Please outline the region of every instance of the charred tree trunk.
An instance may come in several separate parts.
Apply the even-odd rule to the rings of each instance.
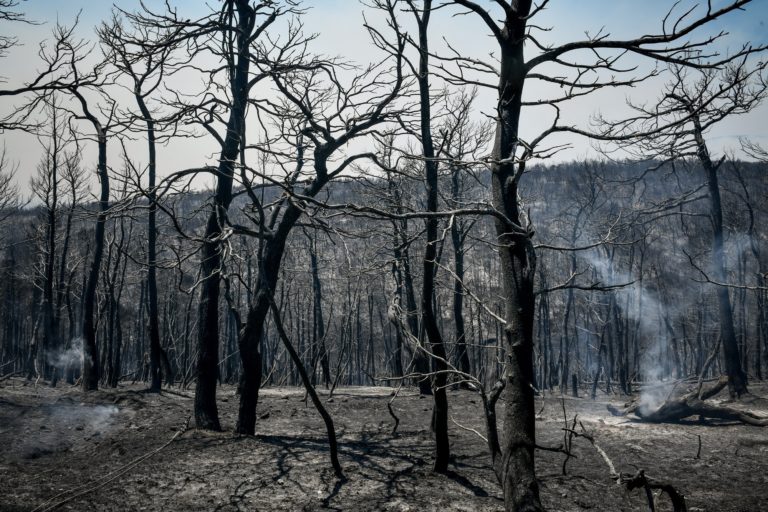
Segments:
[[[322,307],[322,290],[320,282],[315,240],[313,237],[309,242],[310,249],[309,250],[312,278],[313,300],[313,322],[314,326],[312,351],[320,363],[324,384],[327,390],[330,385],[330,366],[325,341],[326,336],[325,327],[325,322]],[[314,371],[317,360],[313,358],[312,365],[314,376]]]
[[[529,512],[542,510],[534,464],[535,430],[533,351],[533,327],[535,308],[534,284],[536,265],[536,253],[531,239],[532,231],[524,226],[518,196],[518,186],[525,164],[514,160],[519,143],[518,134],[526,67],[523,54],[527,19],[531,9],[531,0],[512,0],[502,28],[498,29],[497,40],[500,47],[500,61],[496,129],[491,168],[491,204],[504,218],[494,217],[497,238],[502,286],[505,301],[503,339],[506,360],[504,397],[506,402],[502,450],[503,483],[505,507],[508,511]]]
[[[303,384],[315,407],[325,423],[329,444],[329,449],[332,466],[337,477],[342,480],[346,480],[341,466],[338,459],[338,446],[336,434],[332,418],[325,408],[311,383],[308,375],[299,355],[294,348],[284,329],[280,317],[280,313],[272,300],[271,305],[275,320],[275,326],[288,352],[290,357],[301,377]]]
[[[84,98],[75,91],[83,107],[85,114],[96,130],[98,146],[98,163],[97,172],[100,183],[100,195],[94,237],[93,256],[83,295],[83,350],[82,387],[84,391],[97,390],[100,376],[99,367],[99,356],[96,335],[97,321],[96,312],[97,290],[104,248],[105,225],[109,206],[109,198],[110,190],[107,163],[107,134],[100,122],[88,111]]]
[[[613,415],[622,416],[634,414],[644,421],[656,423],[676,423],[688,417],[697,415],[702,418],[707,418],[730,421],[736,421],[755,426],[768,426],[768,418],[760,416],[749,411],[742,410],[723,405],[712,405],[705,401],[714,396],[727,386],[730,386],[730,377],[724,375],[720,380],[708,389],[698,389],[677,398],[670,398],[656,408],[650,409],[641,402],[630,403],[625,409],[620,410],[610,405],[606,406]]]
[[[399,297],[405,296],[405,316],[410,338],[416,340],[420,339],[418,315],[408,247],[408,224],[406,219],[393,221],[394,243],[395,270]],[[429,373],[428,361],[422,351],[415,349],[413,355],[413,362],[416,373],[424,375]],[[401,214],[403,210],[399,191],[397,189],[397,184],[390,178],[388,183],[390,191],[393,195],[397,213]],[[430,384],[427,378],[417,378],[417,384],[422,395],[430,395],[432,392]],[[403,334],[398,325],[397,334],[399,344],[402,348]],[[399,365],[402,371],[401,361]],[[401,370],[400,375],[404,374]]]
[[[592,400],[596,399],[597,390],[601,373],[603,373],[603,359],[605,351],[605,337],[608,326],[606,323],[602,329],[599,346],[598,347],[596,365],[596,369],[591,389],[591,393],[590,395]]]
[[[435,276],[437,265],[438,219],[430,216],[426,221],[426,245],[423,264],[421,307],[422,321],[431,349],[435,371],[432,380],[434,403],[432,422],[436,446],[434,471],[442,473],[447,472],[450,453],[448,430],[447,373],[447,355],[434,310]],[[436,212],[438,208],[438,162],[436,161],[431,128],[431,104],[428,62],[429,53],[428,40],[428,27],[431,14],[431,0],[424,0],[421,16],[414,8],[419,34],[419,67],[417,79],[420,93],[420,129],[423,154],[425,161],[426,208],[428,212]]]
[[[708,190],[711,202],[710,217],[713,231],[712,246],[712,268],[715,280],[720,283],[725,283],[727,279],[725,261],[722,207],[717,173],[720,163],[714,164],[710,157],[708,149],[703,137],[703,130],[697,114],[693,111],[693,107],[689,105],[694,123],[694,135],[697,147],[697,155],[706,173]],[[729,380],[728,385],[731,396],[740,397],[747,392],[747,376],[742,367],[735,331],[732,306],[730,301],[728,288],[721,285],[716,285],[723,353],[725,361],[725,368]]]
[[[57,230],[59,163],[60,139],[58,134],[57,117],[57,109],[54,105],[52,109],[52,124],[53,128],[50,167],[48,176],[50,192],[50,200],[46,206],[46,236],[44,269],[42,319],[43,328],[42,345],[42,353],[43,361],[41,365],[44,372],[48,365],[47,358],[50,353],[55,353],[59,350],[57,316],[54,309],[56,238]],[[51,386],[55,386],[58,379],[57,368],[52,367]]]
[[[453,0],[458,4],[478,13],[493,32],[499,47],[500,60],[496,128],[491,167],[491,204],[498,215],[494,217],[504,301],[504,324],[501,339],[505,359],[504,376],[506,383],[504,394],[506,405],[501,453],[503,473],[502,484],[504,491],[506,509],[510,511],[529,512],[542,510],[534,462],[535,437],[534,410],[533,326],[535,309],[534,285],[536,266],[536,253],[531,239],[533,232],[524,219],[518,197],[519,181],[525,169],[525,161],[515,161],[519,142],[518,134],[523,90],[527,69],[524,57],[524,43],[526,39],[526,24],[533,3],[529,0],[513,0],[508,4],[504,1],[505,15],[502,26],[498,26],[491,15],[478,4],[469,0]]]
[[[459,230],[458,220],[454,220],[451,226],[451,238],[453,249],[455,279],[454,279],[453,302],[453,312],[455,327],[456,358],[458,362],[458,369],[467,374],[471,373],[470,363],[466,340],[466,331],[463,313],[464,297],[464,277],[465,273],[464,262],[464,234]],[[451,171],[451,189],[453,201],[458,204],[459,198],[459,168],[454,166]]]
[[[216,387],[218,375],[220,270],[222,264],[221,245],[219,241],[232,197],[233,174],[245,133],[245,118],[249,89],[249,71],[250,67],[249,46],[256,15],[254,8],[248,2],[240,0],[235,2],[237,14],[237,26],[231,78],[232,107],[229,113],[225,138],[222,143],[217,176],[217,183],[211,212],[207,222],[201,258],[202,283],[198,313],[198,340],[197,385],[195,391],[195,418],[197,427],[212,430],[221,430],[216,401]]]
[[[284,198],[284,212],[271,237],[265,241],[260,258],[259,267],[253,302],[248,311],[247,318],[239,339],[239,347],[243,371],[239,384],[240,399],[236,432],[247,435],[253,435],[255,431],[256,409],[258,402],[262,371],[261,343],[265,325],[278,280],[286,243],[291,230],[302,214],[302,208]],[[317,179],[307,186],[302,195],[311,197],[317,194],[327,182],[322,179]],[[315,150],[315,166],[324,165],[329,155],[322,151]],[[320,171],[319,176],[327,176],[326,172]],[[299,162],[303,162],[300,149]]]
[[[156,216],[157,206],[155,189],[157,161],[156,157],[155,124],[151,114],[142,95],[137,90],[135,97],[140,110],[146,124],[149,163],[148,161],[148,195],[149,205],[147,235],[147,268],[148,313],[150,352],[150,392],[159,392],[162,384],[162,349],[160,339],[158,300],[157,291],[157,271],[156,253],[157,239]],[[169,380],[173,380],[172,376],[168,375]]]
[[[73,216],[78,200],[77,181],[77,160],[74,156],[71,161],[67,163],[71,178],[70,183],[72,198],[72,202],[68,210],[65,225],[63,243],[59,263],[59,272],[57,288],[56,322],[60,329],[62,324],[61,319],[62,311],[66,306],[69,330],[66,338],[66,347],[70,346],[75,335],[75,324],[74,313],[71,302],[71,281],[75,274],[75,270],[67,277],[67,264],[69,256],[69,249],[71,237]],[[75,382],[72,376],[72,369],[69,361],[65,366],[59,368],[69,385]],[[63,332],[58,335],[63,337]]]

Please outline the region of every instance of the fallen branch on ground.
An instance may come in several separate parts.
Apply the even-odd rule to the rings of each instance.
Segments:
[[[389,413],[392,417],[394,419],[395,423],[391,432],[391,435],[396,435],[400,420],[399,419],[399,418],[394,412],[392,405],[392,400],[390,400],[387,404],[388,409]]]
[[[191,417],[190,415],[186,420],[181,429],[176,432],[167,442],[158,448],[137,458],[113,472],[101,478],[95,480],[76,488],[58,494],[51,498],[32,510],[32,512],[50,512],[69,502],[93,492],[104,487],[137,465],[155,455],[167,447],[188,430]]]
[[[605,462],[609,469],[610,477],[619,485],[624,485],[628,491],[640,488],[645,490],[649,508],[651,512],[656,512],[656,506],[655,499],[652,490],[660,490],[669,496],[672,504],[674,512],[687,512],[687,506],[684,495],[677,491],[675,487],[670,484],[653,479],[646,476],[643,469],[634,474],[617,472],[613,463],[606,452],[598,445],[593,435],[587,432],[583,424],[579,422],[581,428],[581,432],[572,431],[576,437],[582,437],[588,440],[600,455]]]
[[[768,426],[768,418],[746,411],[723,405],[713,405],[704,401],[716,395],[725,388],[728,382],[727,377],[721,377],[715,385],[709,388],[701,388],[676,398],[669,398],[657,408],[650,410],[643,404],[641,400],[637,400],[627,405],[624,410],[620,410],[610,405],[606,407],[615,416],[625,416],[633,414],[644,421],[656,423],[675,423],[689,417],[697,415],[702,418],[736,421],[746,424],[757,426]]]

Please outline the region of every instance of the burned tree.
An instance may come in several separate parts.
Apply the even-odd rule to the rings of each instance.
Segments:
[[[563,146],[538,147],[552,134],[566,132],[592,135],[589,131],[560,123],[560,104],[598,91],[606,87],[617,87],[635,84],[656,74],[656,70],[635,74],[635,68],[622,68],[621,63],[628,54],[689,66],[717,66],[717,60],[709,55],[689,56],[684,51],[710,43],[719,36],[704,37],[702,42],[687,39],[698,29],[730,12],[740,9],[749,2],[745,0],[732,2],[717,10],[710,8],[694,17],[689,11],[676,16],[671,12],[665,17],[661,33],[645,35],[636,39],[612,39],[602,31],[587,39],[555,46],[542,43],[533,32],[541,29],[530,21],[548,4],[547,0],[536,6],[529,0],[496,1],[493,11],[471,0],[454,0],[454,4],[478,15],[493,35],[499,51],[500,63],[488,63],[457,54],[451,58],[457,66],[443,71],[447,79],[456,83],[480,83],[497,91],[496,136],[491,158],[491,203],[504,217],[495,220],[505,304],[504,342],[507,384],[504,392],[507,403],[503,439],[503,483],[506,510],[527,511],[542,510],[534,468],[535,435],[533,397],[533,324],[535,309],[534,283],[536,267],[536,253],[531,239],[534,233],[531,220],[526,218],[518,192],[520,180],[530,159],[549,156]],[[521,139],[520,117],[523,108],[543,107],[555,110],[551,127],[528,141]],[[523,100],[524,87],[529,81],[557,86],[559,90],[547,98],[547,87],[540,87],[533,92],[540,97],[532,100]],[[525,44],[533,46],[539,53],[526,60]],[[677,21],[669,27],[665,24],[671,16]],[[498,80],[497,86],[487,82],[488,77]],[[625,80],[618,80],[617,75],[629,75]]]
[[[354,153],[338,161],[340,152],[353,140],[368,136],[381,124],[394,119],[400,111],[394,108],[404,82],[402,68],[403,37],[399,36],[395,50],[379,63],[369,67],[350,79],[348,87],[340,78],[334,63],[307,56],[307,40],[301,34],[300,27],[294,27],[287,40],[290,47],[308,60],[297,70],[281,72],[282,63],[278,60],[265,63],[266,69],[285,101],[279,103],[261,102],[261,108],[275,119],[280,133],[276,138],[254,146],[277,156],[285,174],[282,179],[267,175],[261,170],[243,165],[241,169],[242,183],[256,213],[252,218],[258,228],[244,231],[260,238],[258,273],[253,296],[239,340],[239,344],[243,373],[239,384],[240,400],[237,433],[253,435],[255,427],[258,392],[261,381],[261,343],[264,326],[275,291],[288,237],[292,229],[303,215],[311,215],[311,207],[323,206],[315,198],[327,184],[347,171],[355,162],[376,159],[372,153]],[[279,186],[283,193],[267,210],[253,190],[254,177]],[[307,162],[312,164],[311,170],[304,169]],[[281,143],[291,149],[279,150]],[[311,159],[304,156],[311,151]]]
[[[700,420],[709,419],[733,421],[755,426],[768,426],[768,417],[764,417],[749,411],[720,404],[713,405],[705,401],[713,397],[729,385],[731,378],[723,375],[714,385],[704,388],[701,378],[696,389],[675,397],[669,396],[659,407],[652,407],[640,400],[631,402],[625,405],[624,410],[608,405],[608,409],[613,415],[622,416],[633,414],[644,421],[655,423],[674,423],[693,416],[698,416]]]
[[[422,284],[421,307],[422,322],[433,356],[434,375],[432,379],[432,391],[434,399],[432,426],[435,436],[436,451],[434,468],[435,472],[446,472],[450,455],[448,432],[448,404],[446,390],[448,378],[447,365],[447,353],[434,308],[435,292],[435,276],[437,268],[438,217],[428,217],[426,221],[426,244],[422,268]],[[431,91],[430,84],[428,27],[432,12],[432,0],[425,0],[419,8],[413,1],[408,0],[407,3],[414,16],[418,29],[418,47],[419,57],[417,69],[414,70],[419,88],[419,135],[424,163],[426,194],[426,212],[435,214],[438,210],[438,163],[432,134]],[[389,5],[388,9],[393,9],[394,5]]]
[[[220,283],[225,247],[223,243],[228,234],[226,230],[228,210],[233,198],[233,184],[236,165],[246,144],[245,120],[251,91],[268,76],[255,68],[254,62],[263,60],[271,45],[261,43],[267,31],[279,17],[296,12],[291,1],[284,6],[270,0],[253,3],[246,0],[226,0],[219,9],[194,21],[183,18],[175,11],[160,14],[145,8],[143,13],[127,15],[132,22],[158,36],[156,40],[143,43],[144,55],[161,51],[170,46],[175,46],[197,57],[212,56],[223,64],[207,77],[210,88],[203,93],[200,103],[187,102],[179,95],[173,103],[178,110],[177,118],[201,125],[219,145],[220,153],[215,171],[216,185],[202,241],[200,299],[198,310],[198,340],[197,383],[195,391],[195,419],[198,427],[214,430],[221,430],[215,394],[218,371]],[[218,79],[223,73],[225,86],[218,86]],[[217,125],[223,125],[223,133],[219,132]],[[216,96],[216,91],[222,91],[223,97]]]
[[[491,123],[486,121],[477,123],[472,120],[472,111],[478,91],[473,90],[468,94],[461,94],[455,98],[448,99],[445,109],[447,118],[439,129],[441,140],[440,144],[450,179],[450,194],[446,199],[449,209],[460,210],[469,204],[476,190],[472,190],[471,181],[480,182],[479,175],[485,169],[485,165],[465,164],[466,161],[474,162],[482,160],[482,156],[487,151],[492,132]],[[455,331],[455,366],[465,374],[471,374],[468,340],[464,310],[466,266],[465,261],[468,245],[467,240],[478,218],[474,216],[458,215],[450,219],[450,235],[454,265],[453,286],[453,302],[452,307]]]
[[[414,277],[411,262],[411,246],[414,236],[410,233],[408,219],[402,217],[407,208],[407,199],[405,189],[407,179],[403,176],[404,172],[398,169],[392,157],[393,149],[391,145],[395,138],[387,137],[388,140],[380,152],[382,161],[385,166],[386,193],[388,210],[395,214],[395,218],[390,219],[392,227],[392,250],[393,254],[392,273],[395,284],[393,303],[388,312],[388,316],[395,329],[397,350],[396,354],[395,377],[404,376],[402,358],[407,352],[411,353],[411,363],[405,367],[407,374],[412,364],[415,379],[421,395],[428,395],[433,392],[428,378],[429,370],[429,361],[423,351],[418,349],[420,334]],[[405,321],[401,321],[401,315],[405,317]]]
[[[11,166],[6,156],[6,147],[0,153],[0,222],[2,222],[14,214],[21,205],[18,189],[14,183],[14,179],[16,168]]]
[[[766,93],[766,83],[760,76],[767,64],[749,65],[750,55],[763,49],[746,48],[741,52],[742,56],[721,68],[689,69],[681,64],[669,65],[672,78],[658,102],[650,106],[632,105],[636,115],[625,121],[613,122],[602,120],[604,129],[601,135],[607,139],[614,138],[620,148],[640,157],[666,161],[681,160],[685,165],[697,163],[705,173],[706,193],[696,195],[695,199],[708,199],[708,214],[711,225],[711,277],[698,266],[690,255],[690,261],[716,288],[721,339],[729,390],[732,396],[739,397],[747,392],[747,376],[742,366],[735,330],[733,310],[729,294],[724,242],[723,209],[718,175],[725,156],[714,162],[705,138],[707,130],[729,117],[749,112],[761,102]]]
[[[160,314],[158,304],[157,273],[157,148],[158,137],[156,115],[150,108],[148,100],[161,87],[166,76],[182,64],[171,59],[176,46],[173,42],[148,51],[142,47],[147,42],[168,39],[168,33],[153,33],[150,29],[139,24],[140,20],[134,17],[135,33],[128,33],[119,18],[115,16],[110,24],[104,23],[99,29],[99,37],[106,48],[107,58],[117,70],[117,76],[126,75],[140,113],[127,119],[129,129],[146,134],[148,156],[146,193],[148,202],[147,233],[147,284],[148,326],[150,345],[150,391],[159,392],[162,384],[162,368],[166,373],[166,382],[173,383],[173,373],[166,354],[161,345],[160,332]],[[133,126],[137,121],[145,125],[143,129]]]
[[[53,32],[53,44],[49,46],[42,44],[38,53],[44,64],[44,69],[36,78],[18,88],[0,91],[0,96],[33,95],[33,99],[15,109],[10,117],[13,127],[27,129],[34,126],[34,115],[45,98],[55,91],[60,91],[70,98],[74,104],[72,108],[66,108],[73,119],[83,121],[91,126],[98,149],[98,161],[96,171],[100,186],[95,224],[93,255],[83,294],[83,335],[84,339],[82,385],[84,390],[97,390],[99,381],[98,350],[96,335],[96,307],[97,290],[104,247],[104,234],[109,205],[110,194],[109,175],[107,163],[107,145],[109,134],[115,127],[115,102],[103,93],[105,61],[87,64],[88,72],[82,71],[91,55],[91,50],[85,41],[75,39],[74,32],[77,22],[72,27],[56,26]]]
[[[43,231],[39,245],[40,258],[39,269],[42,292],[37,331],[29,357],[32,363],[28,371],[28,378],[34,370],[38,378],[50,377],[51,385],[55,386],[59,376],[54,366],[52,375],[48,370],[48,355],[59,351],[59,315],[54,298],[57,294],[56,285],[56,261],[60,207],[59,198],[62,191],[64,169],[67,158],[65,154],[67,143],[65,113],[61,111],[54,94],[46,103],[45,112],[50,120],[48,131],[38,136],[44,149],[44,155],[30,184],[34,193],[43,206]]]

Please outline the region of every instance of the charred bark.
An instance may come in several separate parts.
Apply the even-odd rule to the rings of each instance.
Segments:
[[[82,387],[84,391],[97,390],[100,376],[99,365],[99,355],[96,337],[96,294],[104,248],[104,238],[110,191],[107,163],[107,138],[106,131],[98,120],[88,112],[84,99],[78,94],[86,114],[96,130],[98,146],[98,161],[97,172],[100,183],[100,195],[94,236],[93,257],[88,275],[83,297],[84,310],[83,315],[83,350]]]
[[[447,471],[450,454],[448,431],[447,370],[447,355],[434,309],[435,287],[435,276],[437,265],[438,219],[433,216],[426,219],[426,245],[423,263],[421,306],[422,321],[432,353],[435,372],[432,378],[432,389],[434,400],[432,427],[435,437],[435,458],[434,471],[442,473]],[[431,0],[425,0],[420,15],[413,3],[409,2],[418,25],[419,39],[419,64],[417,80],[419,85],[420,109],[420,131],[425,170],[426,208],[427,212],[436,212],[438,208],[438,164],[436,160],[431,127],[431,104],[428,61],[429,56],[428,29],[431,13]]]
[[[710,388],[693,391],[677,398],[669,398],[659,406],[652,409],[639,400],[629,404],[622,411],[609,405],[608,409],[613,415],[622,416],[633,414],[644,421],[655,423],[677,423],[684,419],[693,416],[704,418],[739,422],[755,426],[768,426],[768,417],[763,417],[750,412],[723,405],[715,405],[704,402],[709,398],[713,397],[730,384],[730,376],[724,376]]]
[[[250,46],[255,26],[256,10],[249,2],[239,0],[234,2],[237,14],[236,42],[233,48],[231,82],[232,104],[227,124],[226,134],[221,146],[216,188],[211,212],[207,221],[201,259],[202,283],[198,313],[199,323],[198,339],[197,384],[195,391],[195,418],[198,428],[221,430],[215,393],[218,375],[220,272],[222,261],[220,237],[226,221],[227,211],[232,200],[232,190],[235,165],[245,136],[245,116],[249,92]],[[269,25],[277,17],[274,12],[260,28]],[[256,361],[253,353],[245,358],[249,365]]]

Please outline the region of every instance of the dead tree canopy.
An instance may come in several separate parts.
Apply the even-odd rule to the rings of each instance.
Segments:
[[[622,410],[610,405],[606,407],[615,416],[625,416],[633,414],[642,421],[657,423],[676,423],[690,417],[697,416],[701,419],[709,419],[731,421],[757,426],[768,426],[768,417],[762,416],[749,411],[728,406],[721,403],[715,404],[706,400],[714,397],[728,385],[728,376],[722,376],[715,384],[708,388],[703,388],[690,391],[676,398],[669,396],[659,407],[650,407],[643,399],[643,395],[628,404]]]

